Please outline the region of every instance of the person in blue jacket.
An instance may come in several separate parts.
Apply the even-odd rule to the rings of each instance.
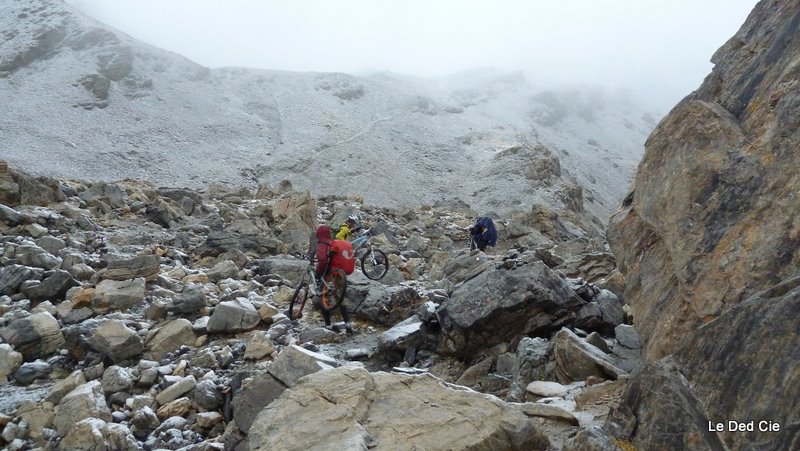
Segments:
[[[479,217],[474,225],[469,230],[470,233],[478,249],[484,251],[487,246],[495,247],[497,239],[497,233],[493,222],[490,217]]]

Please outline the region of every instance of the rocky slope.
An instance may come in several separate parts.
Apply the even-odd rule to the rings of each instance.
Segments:
[[[645,449],[796,449],[800,444],[800,376],[797,279],[800,251],[798,153],[800,134],[800,74],[797,63],[800,56],[800,2],[793,0],[766,0],[759,3],[737,34],[712,56],[716,66],[700,88],[677,105],[649,137],[633,190],[613,218],[607,235],[627,281],[625,292],[651,364],[637,379],[611,428],[622,437],[630,436]],[[735,432],[725,428],[717,433],[708,431],[708,423],[729,421],[772,421],[780,424],[780,431]],[[654,393],[648,389],[654,385],[666,387],[664,392]]]
[[[559,449],[580,426],[598,426],[619,399],[629,373],[640,365],[641,340],[628,323],[612,256],[604,251],[604,241],[540,207],[496,224],[506,239],[489,254],[468,251],[465,230],[476,212],[435,207],[398,210],[372,207],[349,197],[315,198],[283,182],[280,191],[212,186],[203,191],[158,187],[143,181],[89,183],[30,176],[0,164],[0,446],[15,450],[37,447],[56,449],[393,449],[416,441],[431,449],[451,449],[453,445],[490,449]],[[354,212],[370,227],[372,244],[388,253],[392,268],[381,281],[368,280],[358,270],[350,276],[345,303],[355,318],[356,334],[344,334],[341,322],[324,329],[321,314],[308,305],[302,318],[291,322],[284,313],[308,262],[298,257],[318,223],[339,221]],[[297,416],[303,410],[303,421],[283,421]]]
[[[375,74],[361,77],[326,73],[297,73],[236,68],[210,70],[169,52],[148,46],[85,16],[59,0],[0,1],[0,102],[15,107],[0,119],[0,158],[39,174],[110,181],[131,177],[149,180],[158,185],[201,187],[217,181],[255,186],[259,183],[273,184],[287,178],[297,187],[321,195],[356,193],[372,204],[385,206],[418,205],[457,198],[478,210],[506,213],[518,205],[527,210],[533,200],[561,211],[579,185],[588,211],[605,219],[625,193],[646,136],[655,124],[654,117],[621,96],[589,88],[544,92],[532,88],[520,75],[479,72],[437,80],[425,80],[389,74]]]

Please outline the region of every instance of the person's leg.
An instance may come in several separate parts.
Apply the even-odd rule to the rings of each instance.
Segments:
[[[352,325],[351,325],[347,308],[344,304],[345,303],[340,303],[339,306],[340,311],[343,319],[345,323],[345,326],[347,333],[353,333]]]

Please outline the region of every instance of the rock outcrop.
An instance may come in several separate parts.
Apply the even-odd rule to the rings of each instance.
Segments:
[[[633,190],[613,217],[608,232],[609,241],[627,281],[625,291],[650,364],[634,376],[619,408],[610,415],[605,428],[615,437],[629,438],[641,449],[798,449],[800,445],[800,331],[797,320],[800,304],[798,265],[800,261],[800,204],[798,200],[800,149],[800,0],[765,0],[758,4],[738,33],[712,56],[716,66],[699,89],[678,104],[649,137]],[[729,421],[745,423],[745,431],[732,431]],[[623,337],[625,347],[639,345]],[[709,430],[718,423],[724,424],[720,430]]]
[[[800,177],[794,169],[800,165],[798,127],[800,123],[800,90],[796,60],[800,52],[800,42],[797,31],[800,20],[800,3],[794,0],[760,2],[740,31],[715,53],[712,59],[716,66],[700,88],[677,105],[649,137],[633,189],[611,221],[607,237],[628,282],[625,293],[640,331],[645,332],[646,354],[653,359],[676,351],[693,330],[760,290],[765,289],[796,273],[800,257],[800,203],[796,198]]]

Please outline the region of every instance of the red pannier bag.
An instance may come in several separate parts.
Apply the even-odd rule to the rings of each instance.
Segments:
[[[343,240],[332,240],[330,245],[331,259],[330,267],[333,269],[342,269],[348,275],[352,274],[355,268],[355,256],[352,245],[349,241]]]

